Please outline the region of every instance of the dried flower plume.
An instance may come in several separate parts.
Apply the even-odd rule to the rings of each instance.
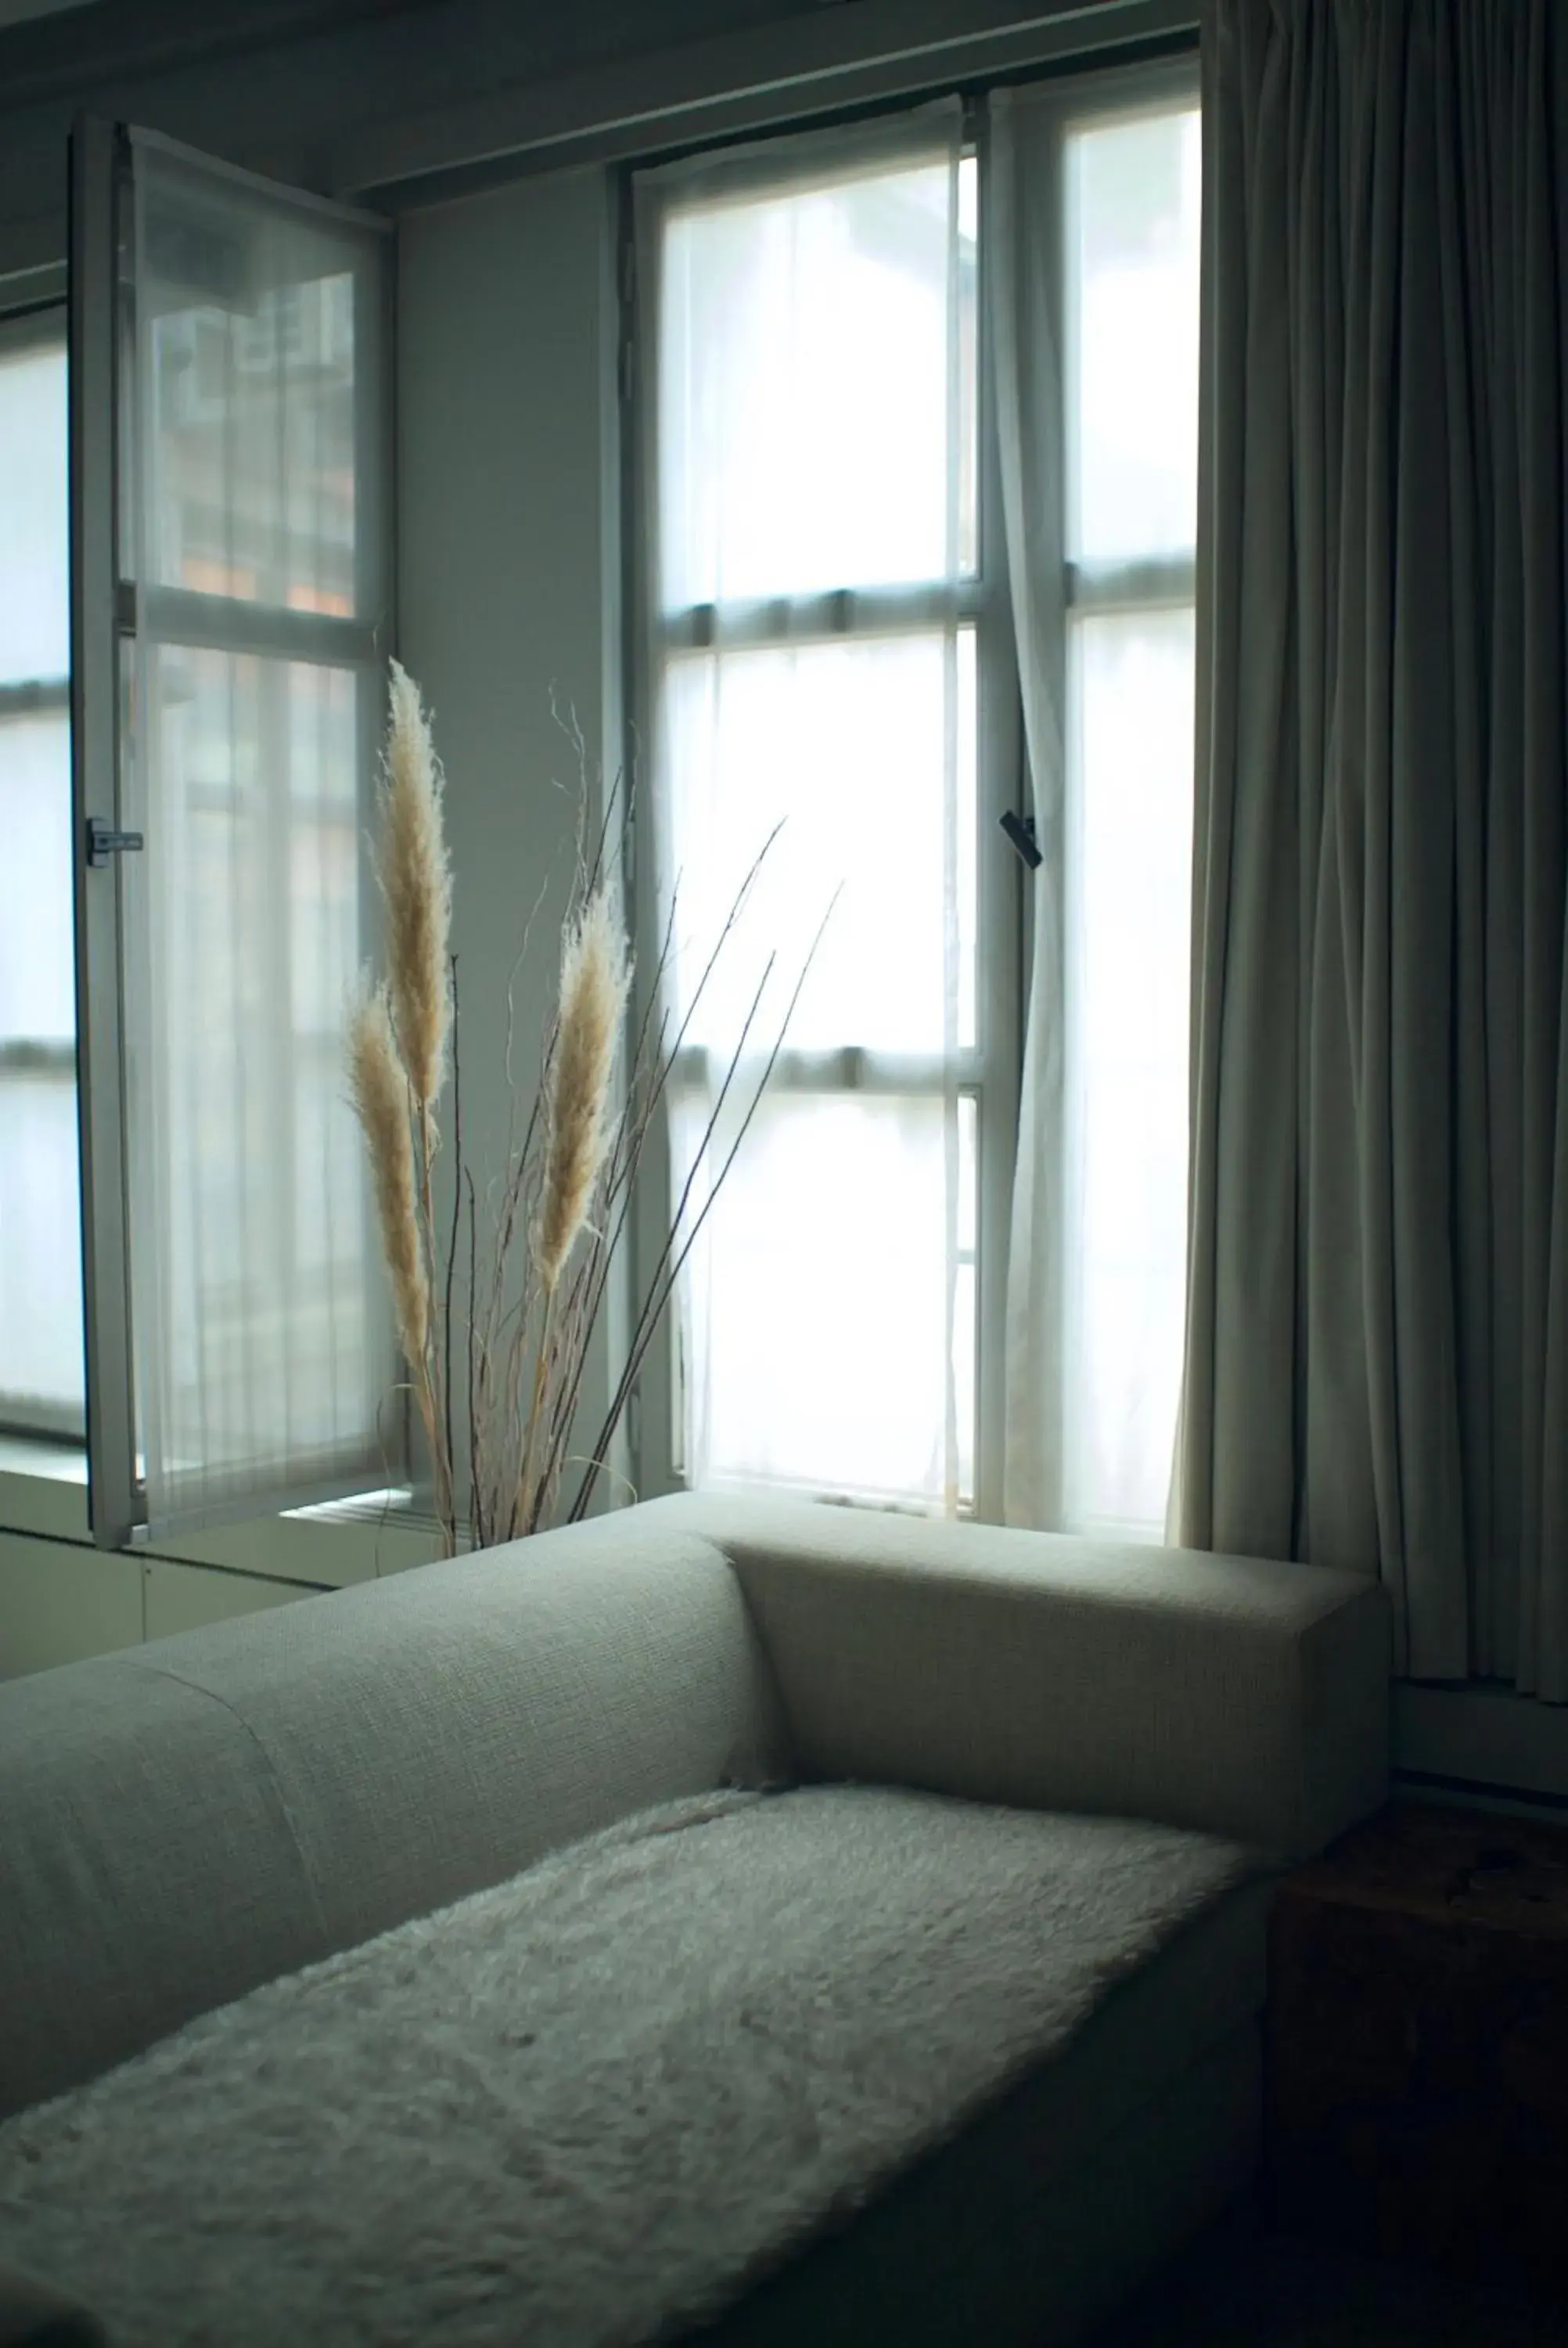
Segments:
[[[395,659],[390,664],[390,711],[379,807],[379,843],[375,867],[385,907],[389,1006],[392,1027],[416,1106],[427,1111],[442,1086],[449,1019],[447,964],[451,909],[451,880],[443,828],[443,779],[418,686]]]
[[[589,899],[563,942],[558,1039],[548,1078],[545,1115],[545,1182],[533,1247],[546,1294],[552,1292],[587,1218],[610,1138],[610,1101],[616,1050],[631,973],[624,939],[602,883]]]
[[[400,1347],[417,1378],[423,1376],[429,1317],[429,1292],[415,1208],[407,1081],[395,1037],[386,987],[364,991],[351,1017],[349,1061],[354,1106],[366,1138],[384,1253],[388,1268]]]
[[[452,885],[443,830],[443,780],[418,686],[395,661],[374,857],[386,915],[384,983],[365,988],[350,1019],[349,1061],[354,1105],[365,1136],[398,1338],[423,1428],[444,1551],[511,1539],[551,1521],[568,1469],[582,1471],[566,1515],[581,1519],[610,1467],[610,1448],[679,1276],[765,1088],[806,973],[803,968],[766,1063],[699,1203],[692,1193],[738,1079],[774,961],[769,956],[632,1323],[626,1359],[589,1450],[574,1435],[589,1356],[631,1212],[641,1167],[693,1014],[774,842],[770,835],[739,890],[683,1016],[676,1023],[662,1004],[675,946],[672,903],[620,1088],[616,1067],[632,972],[624,932],[608,890],[617,826],[630,803],[630,783],[609,790],[594,843],[585,830],[589,794],[585,745],[574,723],[566,729],[582,765],[577,866],[562,936],[559,991],[531,1099],[513,1084],[510,983],[506,995],[508,1128],[499,1167],[483,1181],[465,1157],[457,959],[449,951]],[[452,1189],[437,1231],[436,1111],[450,1075]]]

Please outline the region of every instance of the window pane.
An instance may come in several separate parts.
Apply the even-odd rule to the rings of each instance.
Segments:
[[[1075,1198],[1067,1258],[1073,1268],[1073,1380],[1068,1447],[1069,1522],[1079,1529],[1104,1524],[1156,1531],[1163,1524],[1171,1468],[1182,1359],[1184,1301],[1194,640],[1191,610],[1084,618],[1071,631],[1081,816],[1072,1031]]]
[[[673,863],[682,877],[676,998],[683,1009],[745,871],[775,823],[784,823],[740,928],[739,947],[720,963],[693,1027],[693,1040],[727,1048],[738,1031],[763,953],[774,950],[791,983],[837,885],[845,886],[789,1031],[792,1047],[942,1053],[947,1025],[943,942],[949,698],[958,740],[952,814],[958,840],[972,839],[976,823],[973,630],[932,633],[681,657],[666,669],[664,757]],[[959,1045],[973,1041],[974,860],[961,860],[953,1018]]]
[[[356,373],[374,361],[357,346],[369,324],[346,258],[344,231],[258,208],[253,196],[231,205],[218,184],[162,159],[148,180],[142,295],[149,315],[149,574],[153,582],[342,616],[361,612],[359,580],[371,574],[359,538],[355,444]]]
[[[955,191],[948,162],[866,172],[829,184],[673,211],[664,226],[660,356],[660,416],[663,600],[667,608],[745,597],[934,579],[973,567],[975,549],[975,163],[964,160]],[[950,201],[958,197],[958,286],[949,287]],[[949,381],[949,300],[958,299],[958,363]]]
[[[358,768],[357,676],[346,669],[169,645],[149,648],[149,715],[158,798],[147,819],[161,850],[126,877],[162,1019],[138,1018],[132,1074],[133,1201],[139,1233],[138,1315],[161,1337],[149,1351],[160,1439],[177,1463],[198,1462],[210,1480],[247,1470],[258,1447],[323,1460],[373,1423],[381,1370],[361,1145],[347,1098],[342,1041],[350,984],[362,955],[354,787]]]
[[[76,1091],[72,1071],[16,1073],[0,1066],[0,1416],[26,1424],[35,1417],[79,1421],[84,1388]]]
[[[1184,551],[1195,542],[1201,126],[1197,108],[1081,129],[1067,146],[1071,344],[1070,554],[1090,561]]]
[[[63,337],[58,342],[0,348],[0,684],[62,678],[68,673],[69,644],[66,356]]]
[[[702,1485],[735,1479],[867,1498],[943,1501],[948,1329],[946,1227],[948,1113],[941,1099],[771,1094],[764,1097],[692,1258],[685,1319],[694,1456],[687,1464],[692,1481]],[[973,1278],[960,1270],[955,1339],[961,1498],[972,1488]],[[688,1094],[675,1107],[675,1165],[678,1180],[690,1164],[708,1110],[705,1099]]]
[[[84,1390],[74,1043],[75,997],[68,713],[62,703],[0,717],[0,1418],[22,1425],[79,1430]],[[66,354],[63,324],[46,340],[32,326],[0,336],[0,685],[64,685],[69,659]]]
[[[64,710],[0,719],[0,1045],[14,1041],[71,1043],[75,1034],[74,928],[68,717]]]

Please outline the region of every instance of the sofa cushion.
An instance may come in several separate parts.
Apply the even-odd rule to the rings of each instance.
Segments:
[[[771,1678],[733,1573],[712,1544],[675,1526],[607,1519],[11,1684],[0,1701],[0,2116],[87,2077],[251,1987],[513,1874],[543,1854],[655,1802],[784,1773]]]
[[[346,2343],[439,2336],[446,2348],[530,2337],[552,2345],[647,2340],[671,2322],[707,2317],[1067,2046],[1117,1985],[1170,1948],[1256,1870],[1238,1846],[1158,1826],[1005,1810],[875,1788],[834,1787],[763,1797],[724,1793],[648,1813],[469,1900],[253,1993],[101,2079],[0,2127],[0,2251],[82,2292],[123,2343]],[[1198,2007],[1242,2019],[1256,1992],[1255,1932],[1240,1981],[1188,1972]],[[1078,2088],[1077,2127],[1097,2126]]]

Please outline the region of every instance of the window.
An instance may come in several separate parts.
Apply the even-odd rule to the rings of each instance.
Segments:
[[[84,1406],[76,1093],[69,745],[66,326],[59,310],[0,322],[0,1428],[15,1432],[81,1435]]]
[[[362,845],[382,724],[391,602],[386,337],[389,245],[384,222],[229,171],[150,135],[87,124],[77,140],[72,345],[82,493],[76,515],[82,707],[77,750],[82,811],[141,836],[144,847],[80,878],[91,1024],[85,1040],[89,1481],[94,1537],[104,1543],[384,1486],[404,1446],[385,1295],[343,1069],[343,1021],[373,920]],[[117,465],[106,421],[121,420]]]
[[[1184,1315],[1201,123],[1191,98],[1124,107],[1109,93],[1087,115],[1068,114],[1062,149],[1065,335],[1069,1015],[1067,1359],[1062,1516],[1072,1529],[1159,1535],[1163,1524],[1179,1396]]]
[[[677,1317],[678,1459],[688,1478],[966,1509],[976,1501],[979,1167],[1011,1124],[1002,1034],[980,984],[979,747],[995,598],[988,582],[978,439],[978,170],[956,105],[895,125],[651,175],[642,183],[640,284],[658,291],[649,412],[654,552],[649,663],[663,908],[678,872],[671,1010],[690,1022],[671,1094],[674,1194],[697,1166],[693,1209],[733,1142],[793,976],[833,905],[772,1081],[689,1262]],[[754,857],[779,829],[725,958],[697,999],[702,963]],[[764,953],[779,958],[739,1082],[722,1108],[720,1091]],[[987,900],[992,932],[1011,911]]]
[[[1033,1489],[1036,1521],[1160,1535],[1180,1375],[1184,1258],[1199,118],[1190,81],[1166,69],[1030,97],[1028,211],[1000,267],[991,267],[987,109],[948,107],[681,162],[638,177],[636,257],[644,665],[637,695],[649,747],[657,884],[641,876],[645,966],[676,897],[671,1015],[688,1016],[701,962],[754,853],[783,819],[742,927],[796,967],[833,888],[843,887],[774,1077],[684,1272],[668,1398],[655,1395],[643,1468],[657,1482],[660,1421],[673,1430],[672,1469],[697,1485],[757,1484],[886,1503],[1015,1514],[1009,1488]],[[672,1097],[669,1204],[709,1195],[702,1151],[755,970],[743,952],[692,1014]],[[995,372],[1028,336],[1034,376],[1057,354],[1050,397],[1010,403],[1035,440],[1021,472],[1036,502],[1009,515]],[[1031,896],[1035,1046],[1022,1061],[1023,873],[996,819],[1033,794],[1048,864]],[[1009,1280],[1029,1252],[1060,1266],[1043,1285],[1050,1343],[1005,1345]],[[1045,563],[1050,577],[1017,661],[1013,566]],[[1050,771],[1023,773],[1020,683],[1055,713],[1032,747]],[[743,1078],[719,1114],[707,1160],[723,1163],[753,1089]],[[1020,1116],[1028,1121],[1036,1196],[1012,1199]],[[1049,1241],[1011,1223],[1015,1211],[1050,1220]],[[1032,308],[1016,286],[1029,270],[1045,290]]]

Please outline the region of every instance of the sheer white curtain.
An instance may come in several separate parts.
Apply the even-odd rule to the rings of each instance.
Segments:
[[[382,242],[375,232],[138,144],[135,158],[134,487],[121,561],[136,581],[132,738],[123,794],[148,848],[125,862],[132,1301],[148,1523],[154,1529],[385,1481],[384,1440],[398,1452],[398,1406],[378,1432],[393,1364],[358,1136],[345,1097],[343,1017],[367,937],[362,850],[368,775],[382,717],[374,631],[387,620],[379,411]]]
[[[1193,737],[1193,554],[1195,506],[1200,129],[1195,88],[1166,72],[994,97],[988,243],[1008,565],[1040,866],[1033,880],[1026,1052],[1009,1268],[1004,1509],[1009,1521],[1160,1539],[1165,1522],[1180,1386],[1184,1290]]]
[[[84,1395],[76,1101],[69,727],[66,346],[62,313],[0,321],[0,1426],[80,1435]]]
[[[680,1467],[696,1486],[741,1482],[956,1510],[973,1492],[975,1376],[975,178],[957,107],[778,142],[648,173],[639,183],[639,300],[652,380],[645,379],[646,673],[661,919],[676,898],[668,1005],[688,1025],[671,1101],[671,1194],[690,1227],[738,1132],[793,983],[835,891],[838,901],[789,1027],[787,1046],[686,1268],[678,1294]],[[729,946],[698,1001],[705,957],[754,858],[782,824]],[[728,1100],[718,1095],[768,956],[775,966]]]

